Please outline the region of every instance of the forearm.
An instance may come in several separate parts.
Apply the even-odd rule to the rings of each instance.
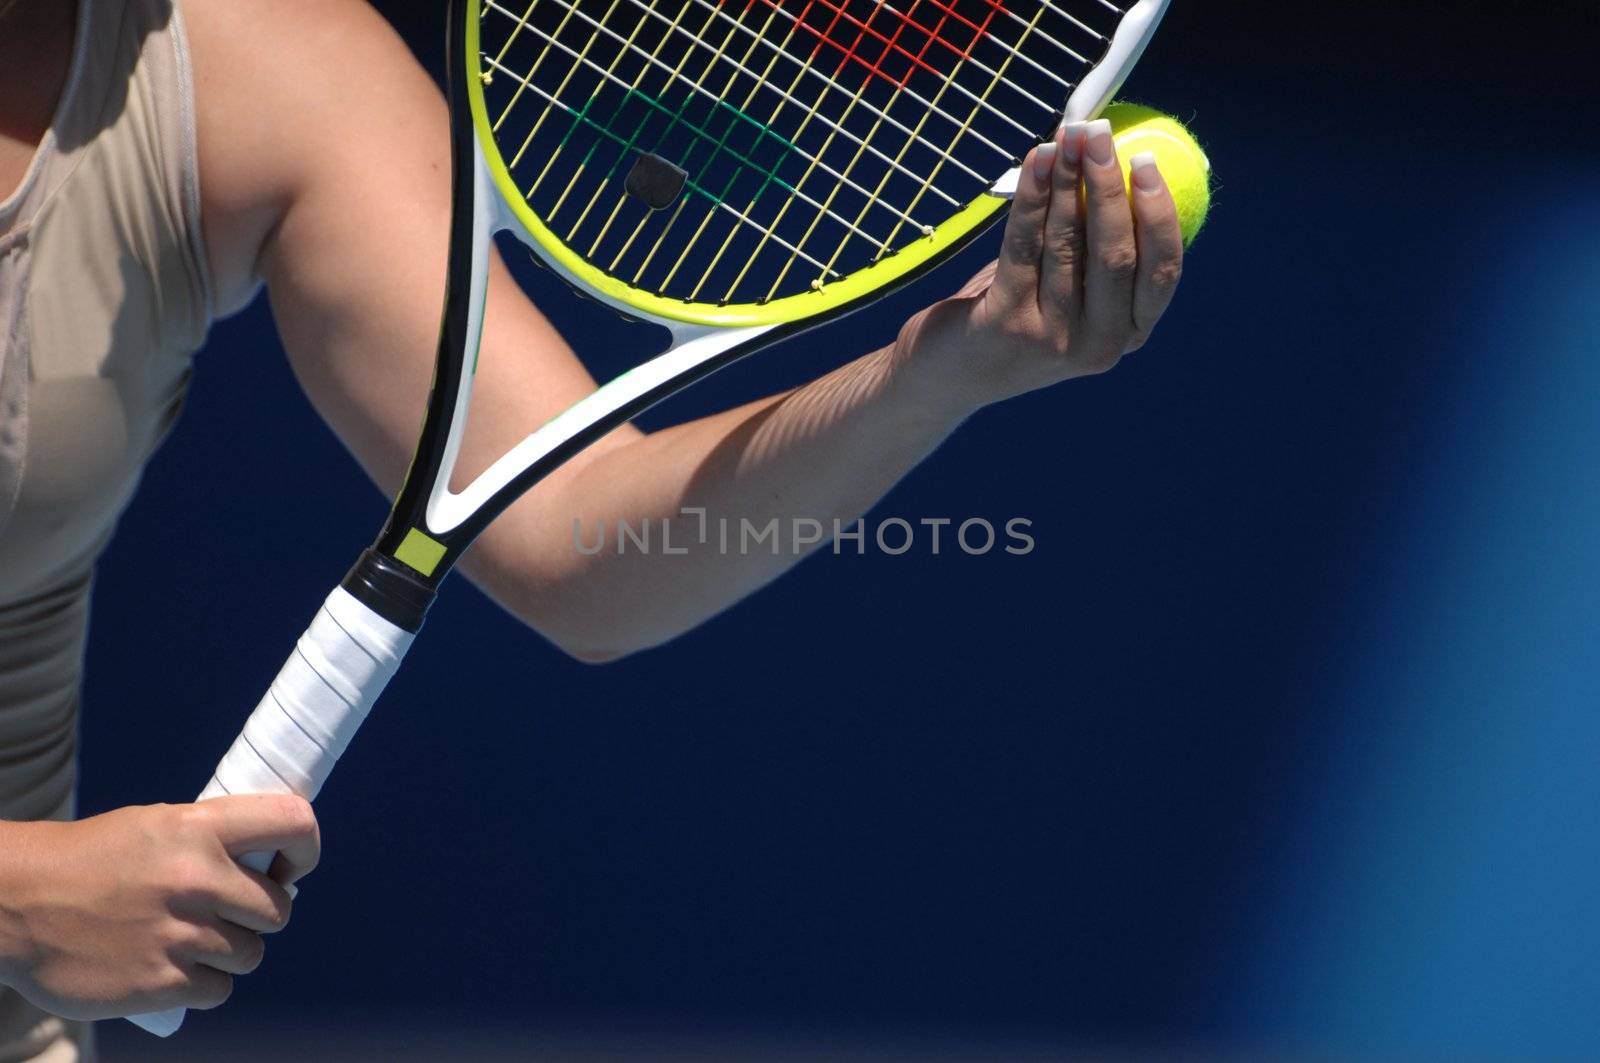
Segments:
[[[512,509],[492,532],[468,568],[504,605],[580,657],[600,660],[665,641],[701,622],[784,572],[840,525],[850,524],[953,431],[969,410],[920,381],[886,347],[795,391],[603,449],[570,475],[542,487]],[[618,538],[621,523],[650,534],[648,549]],[[808,536],[820,535],[817,543],[797,544],[794,533],[797,519]],[[753,540],[775,522],[775,536]]]
[[[1154,166],[1136,166],[1138,191],[1130,200],[1108,121],[1069,124],[1025,160],[998,259],[955,295],[912,316],[894,344],[793,393],[678,428],[599,449],[525,498],[488,535],[470,570],[505,604],[579,657],[602,659],[665,640],[707,618],[795,563],[794,550],[722,550],[720,536],[700,542],[698,516],[681,510],[704,509],[708,517],[762,525],[771,520],[852,521],[953,430],[970,410],[1068,380],[1106,372],[1143,345],[1172,299],[1183,264],[1182,232],[1174,201]],[[619,520],[667,522],[683,554],[612,549],[587,555],[573,544],[572,525],[614,527]]]

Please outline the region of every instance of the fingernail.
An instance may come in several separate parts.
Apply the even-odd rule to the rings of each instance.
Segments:
[[[1097,165],[1106,166],[1115,162],[1115,147],[1110,120],[1100,119],[1087,124],[1086,130],[1087,138],[1087,154]]]
[[[1162,190],[1164,183],[1155,155],[1147,152],[1135,155],[1130,161],[1132,181],[1136,189],[1145,193],[1157,193]]]
[[[1058,136],[1061,146],[1063,158],[1070,165],[1076,166],[1081,159],[1086,128],[1086,123],[1074,122],[1063,126]]]
[[[284,888],[291,900],[295,899],[297,897],[299,890],[297,886],[293,884],[287,884]]]
[[[1047,142],[1035,148],[1033,166],[1036,179],[1039,183],[1048,184],[1057,153],[1058,147],[1055,142]]]

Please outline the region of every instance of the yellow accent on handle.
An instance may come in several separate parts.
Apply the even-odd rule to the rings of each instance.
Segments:
[[[480,21],[483,0],[471,0],[467,13],[466,56],[460,58],[475,74],[467,78],[470,104],[478,141],[494,182],[514,216],[552,262],[595,291],[649,315],[666,320],[731,328],[785,323],[807,319],[852,302],[881,289],[940,255],[1009,206],[1010,200],[985,193],[920,239],[856,272],[812,290],[760,303],[732,304],[699,303],[663,297],[631,285],[602,271],[562,241],[531,209],[500,154],[484,98],[480,49]]]
[[[447,549],[445,545],[435,540],[417,528],[411,528],[395,553],[395,558],[424,576],[431,576]]]

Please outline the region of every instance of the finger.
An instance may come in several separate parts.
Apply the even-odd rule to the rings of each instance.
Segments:
[[[1133,192],[1132,200],[1138,250],[1139,265],[1134,287],[1134,319],[1135,333],[1131,346],[1141,346],[1170,304],[1182,275],[1184,247],[1180,220],[1174,199],[1152,153],[1136,155],[1131,161]]]
[[[1040,288],[1040,305],[1059,319],[1075,320],[1080,316],[1081,300],[1082,266],[1085,252],[1085,226],[1081,194],[1086,124],[1074,122],[1064,126],[1058,134],[1058,153],[1052,177],[1053,187],[1046,224]]]
[[[292,882],[315,868],[320,854],[320,838],[315,817],[308,802],[294,795],[242,795],[218,798],[202,803],[215,817],[216,835],[228,853],[236,858],[254,852],[276,852],[286,877],[279,880]]]
[[[291,889],[281,884],[268,875],[240,866],[238,876],[217,900],[215,911],[220,917],[256,933],[275,933],[287,927],[292,911]]]
[[[192,1009],[207,1010],[217,1007],[226,1002],[231,995],[233,987],[233,975],[205,964],[196,962],[184,969],[187,983],[184,992],[185,1006]]]
[[[1110,122],[1103,119],[1089,123],[1084,166],[1085,197],[1087,216],[1087,258],[1085,266],[1084,314],[1090,330],[1108,342],[1114,340],[1119,353],[1133,325],[1133,291],[1138,262],[1133,216]]]
[[[1023,161],[989,296],[1002,308],[1032,307],[1038,302],[1039,272],[1045,219],[1050,203],[1051,173],[1057,149],[1055,141],[1037,146]]]
[[[196,929],[193,939],[180,951],[183,958],[208,968],[229,974],[248,974],[257,968],[264,957],[264,943],[258,934],[223,920],[216,920]]]
[[[274,881],[283,885],[291,899],[297,895],[298,891],[295,883],[313,870],[317,863],[317,857],[313,856],[309,863],[304,863],[301,854],[280,852],[274,858],[267,875]]]

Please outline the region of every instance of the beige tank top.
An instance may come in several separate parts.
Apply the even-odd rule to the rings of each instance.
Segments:
[[[0,204],[0,819],[69,818],[73,813],[78,695],[93,568],[150,457],[179,412],[192,361],[211,320],[211,288],[202,245],[191,82],[185,38],[174,0],[79,0],[76,40],[67,83],[52,123],[21,185]],[[87,1030],[49,1018],[0,988],[0,1061],[88,1059]]]

